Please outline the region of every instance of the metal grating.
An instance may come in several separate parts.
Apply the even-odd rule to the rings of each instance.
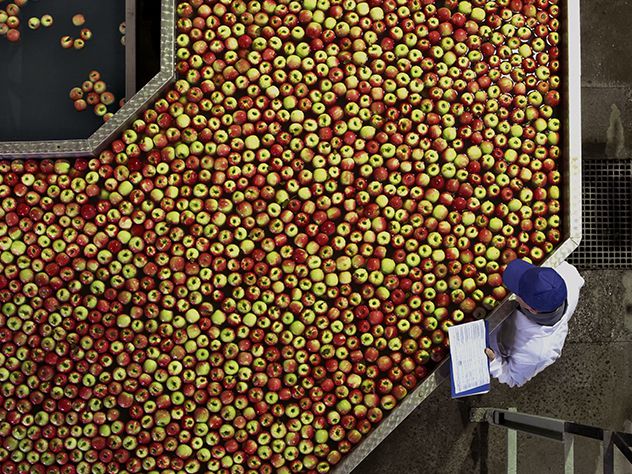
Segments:
[[[615,269],[632,268],[632,161],[622,160],[586,160],[583,164],[582,212],[583,218],[583,238],[578,248],[567,260],[580,268],[593,269]]]

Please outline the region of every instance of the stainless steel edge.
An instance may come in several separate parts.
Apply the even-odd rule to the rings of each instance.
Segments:
[[[22,142],[18,141],[12,142],[4,142],[0,143],[0,159],[33,158],[73,157],[90,155],[91,151],[87,140],[52,140],[50,141],[38,141]]]
[[[169,73],[170,75],[175,76],[175,40],[176,36],[175,32],[176,24],[176,5],[179,0],[161,0],[161,51],[160,64],[161,72]]]
[[[162,92],[173,80],[173,76],[163,72],[159,72],[136,94],[102,127],[97,130],[88,140],[92,154],[97,154],[107,147],[112,137],[118,135],[134,121],[138,116],[138,112],[157,99]]]
[[[135,119],[139,111],[144,109],[155,100],[167,86],[175,81],[175,42],[176,6],[177,0],[161,0],[160,71],[113,115],[109,121],[105,123],[87,139],[69,140],[59,140],[32,142],[8,142],[0,143],[0,159],[55,158],[74,158],[96,155],[107,146],[112,137],[117,135]]]
[[[567,62],[565,79],[566,81],[567,113],[568,147],[569,165],[565,179],[569,182],[569,188],[567,194],[569,201],[568,215],[570,219],[568,226],[571,238],[578,246],[582,237],[582,159],[581,114],[581,57],[580,0],[567,0],[565,4],[567,15],[565,33],[563,40]]]
[[[175,80],[175,5],[177,0],[161,0],[160,71],[132,97],[126,102],[124,106],[113,115],[110,120],[97,130],[88,140],[93,153],[97,154],[105,148],[112,137],[119,134],[137,118],[137,114],[158,98],[162,91]]]
[[[563,42],[564,53],[566,62],[564,72],[566,101],[563,108],[567,120],[564,120],[565,139],[563,153],[568,159],[563,166],[563,243],[544,261],[543,266],[556,266],[567,258],[578,246],[582,238],[581,205],[581,89],[580,22],[579,0],[567,0],[562,2],[563,11],[566,15],[564,23],[565,27]],[[436,390],[449,376],[449,356],[436,367],[436,368],[417,388],[407,395],[399,405],[357,446],[333,470],[333,474],[349,474],[416,408]],[[492,335],[515,308],[514,295],[510,294],[487,318]]]

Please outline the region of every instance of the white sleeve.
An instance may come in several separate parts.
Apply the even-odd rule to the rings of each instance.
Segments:
[[[499,382],[509,385],[511,387],[521,387],[542,369],[537,364],[529,363],[522,363],[518,362],[510,357],[504,357],[497,354],[496,358],[490,363],[490,373],[492,377],[497,378]]]

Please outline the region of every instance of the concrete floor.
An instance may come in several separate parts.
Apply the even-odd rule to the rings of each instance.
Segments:
[[[464,402],[450,400],[449,384],[443,385],[399,426],[354,472],[358,474],[420,473],[447,474],[480,472],[481,462],[486,463],[490,474],[506,472],[506,431],[490,428],[488,436],[488,456],[481,460],[479,445],[479,426],[468,422],[469,406],[508,408],[515,407],[522,412],[562,418],[605,428],[623,430],[625,421],[632,418],[632,314],[626,311],[632,287],[632,272],[614,271],[581,271],[586,281],[576,312],[571,320],[568,339],[560,359],[522,388],[511,389],[494,381],[490,393]],[[563,449],[561,444],[519,435],[518,442],[518,473],[563,473]],[[599,444],[589,440],[577,440],[575,451],[575,473],[580,474],[601,473]]]
[[[625,140],[624,151],[618,156],[610,156],[614,158],[632,158],[632,42],[629,38],[629,26],[632,19],[632,0],[581,0],[582,96],[582,134],[585,144],[600,144],[606,142],[606,133],[610,123],[613,104],[620,110]]]
[[[522,388],[512,389],[494,382],[490,393],[465,403],[451,400],[448,383],[442,386],[413,413],[354,471],[358,474],[420,473],[429,474],[468,474],[480,472],[481,464],[486,464],[491,474],[506,472],[506,434],[505,430],[489,428],[487,456],[481,456],[479,426],[468,422],[469,406],[514,407],[523,412],[562,418],[610,429],[629,430],[632,417],[632,271],[581,271],[586,281],[577,310],[571,321],[568,339],[560,359]],[[632,0],[581,0],[582,42],[582,135],[592,159],[605,159],[606,139],[613,104],[619,109],[625,134],[625,152],[615,158],[632,158],[632,42],[629,38],[629,26],[632,21]],[[518,473],[563,473],[563,450],[560,444],[520,435],[518,441]],[[577,440],[575,450],[575,472],[579,474],[601,473],[599,444],[589,440]],[[632,473],[632,467],[619,459],[617,472]]]

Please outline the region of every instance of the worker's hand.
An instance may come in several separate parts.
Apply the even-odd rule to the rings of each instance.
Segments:
[[[495,355],[494,351],[490,348],[486,348],[485,351],[485,353],[490,361],[492,361],[495,359]]]

